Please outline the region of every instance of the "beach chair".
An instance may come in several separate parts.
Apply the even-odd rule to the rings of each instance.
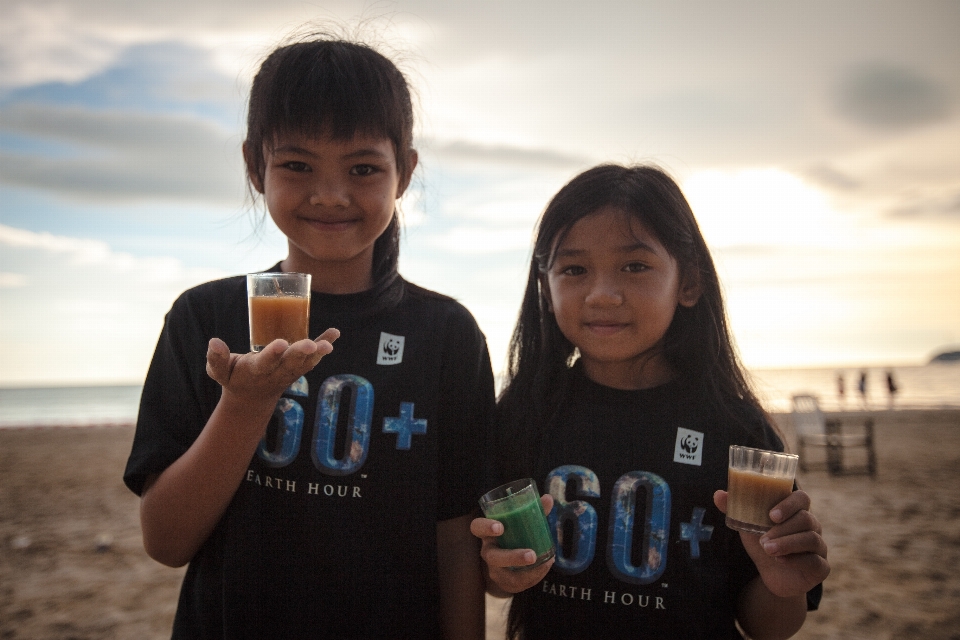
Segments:
[[[816,396],[808,395],[795,395],[793,399],[792,419],[797,440],[800,470],[804,472],[815,469],[825,469],[832,475],[857,474],[868,474],[874,478],[876,474],[876,455],[874,445],[874,424],[872,418],[867,418],[857,432],[844,431],[842,420],[836,419],[827,420],[821,410]],[[854,450],[858,463],[851,464],[847,452]],[[818,448],[824,449],[824,456],[811,456],[812,451]]]

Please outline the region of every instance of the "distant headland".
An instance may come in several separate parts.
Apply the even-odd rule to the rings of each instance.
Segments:
[[[948,362],[960,362],[960,351],[946,351],[938,354],[931,359],[929,363]]]

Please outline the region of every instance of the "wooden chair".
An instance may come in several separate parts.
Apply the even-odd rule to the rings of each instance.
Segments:
[[[792,419],[797,439],[800,470],[805,471],[824,468],[832,475],[867,473],[874,478],[876,474],[876,457],[874,445],[873,419],[867,418],[858,433],[844,433],[842,421],[838,419],[827,420],[820,409],[817,397],[810,395],[795,395],[793,399]],[[861,464],[850,465],[846,453],[851,450],[857,450],[858,457],[862,460]],[[823,448],[825,453],[822,460],[810,459],[811,448]]]

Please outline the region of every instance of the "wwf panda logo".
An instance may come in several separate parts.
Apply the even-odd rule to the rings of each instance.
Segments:
[[[402,362],[405,342],[405,337],[391,334],[385,332],[381,332],[377,358],[377,364],[382,365],[394,365]]]
[[[390,337],[383,345],[383,350],[385,354],[389,356],[394,357],[398,354],[402,345],[400,341],[393,337]]]
[[[688,465],[701,466],[704,453],[704,433],[681,427],[678,427],[674,453],[674,462]]]
[[[689,432],[686,436],[681,439],[680,444],[681,448],[688,453],[693,454],[699,449],[700,443],[700,438]]]

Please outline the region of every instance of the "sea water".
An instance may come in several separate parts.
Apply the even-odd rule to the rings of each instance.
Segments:
[[[823,409],[850,411],[859,410],[960,408],[960,363],[932,363],[924,366],[872,367],[847,367],[804,369],[777,369],[753,370],[749,372],[754,389],[769,412],[790,412],[793,395],[807,394],[817,396]],[[887,373],[892,374],[897,390],[892,397],[888,390]],[[861,372],[866,374],[865,394],[861,395],[858,388]],[[838,378],[843,378],[844,393],[840,396]]]
[[[136,418],[142,386],[138,385],[116,386],[52,387],[30,388],[0,388],[0,428],[15,426],[84,426],[94,424],[103,424],[133,422]]]
[[[774,412],[789,412],[792,396],[798,394],[815,394],[825,410],[960,408],[960,363],[937,363],[921,366],[877,367],[846,367],[803,369],[761,369],[749,371],[754,388],[767,410]],[[0,428],[16,426],[80,426],[94,424],[133,422],[136,418],[141,390],[141,385],[111,386],[25,388],[0,388]],[[887,371],[892,373],[898,389],[891,403],[886,384]],[[861,370],[867,373],[866,395],[862,399],[857,389]],[[840,397],[837,391],[837,376],[844,378],[845,395]]]

